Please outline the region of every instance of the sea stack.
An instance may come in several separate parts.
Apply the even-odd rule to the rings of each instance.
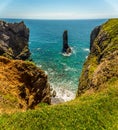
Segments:
[[[72,51],[68,44],[68,31],[66,29],[63,34],[63,48],[62,52],[65,53],[69,54],[69,53],[73,52]]]

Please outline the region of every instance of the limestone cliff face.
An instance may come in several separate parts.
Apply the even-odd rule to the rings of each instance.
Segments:
[[[29,58],[30,54],[29,47],[28,49],[29,33],[29,29],[25,26],[24,22],[17,23],[11,24],[13,23],[7,23],[3,21],[0,21],[0,55],[1,55],[14,59],[20,59],[25,60]]]
[[[29,108],[34,108],[38,103],[43,102],[50,104],[50,86],[48,82],[47,76],[44,71],[40,69],[28,61],[16,60],[11,60],[2,56],[0,56],[0,99],[2,99],[0,103],[1,106],[1,102],[4,101],[6,100],[7,102],[7,106],[10,102],[10,104],[17,106],[17,107],[26,109]],[[7,100],[6,97],[8,97]],[[5,106],[5,102],[4,103]]]
[[[86,90],[91,89],[95,91],[100,89],[103,87],[107,87],[107,86],[115,81],[118,81],[118,19],[111,19],[107,21],[107,22],[100,26],[94,29],[91,34],[91,39],[90,44],[91,42],[90,49],[90,53],[85,63],[84,64],[82,73],[79,81],[79,85],[77,95],[79,95],[85,92]]]

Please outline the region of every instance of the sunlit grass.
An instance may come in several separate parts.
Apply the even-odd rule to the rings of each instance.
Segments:
[[[72,101],[63,104],[57,105],[48,106],[44,104],[39,105],[39,109],[38,107],[37,110],[29,110],[26,112],[22,113],[22,112],[9,115],[5,114],[0,116],[0,129],[11,130],[62,130],[111,130],[117,130],[118,128],[118,92],[117,94],[118,90],[117,84],[118,86],[118,81],[115,81],[115,83],[113,86],[113,80],[108,86],[107,88],[102,91],[96,93],[92,93],[86,92],[83,96],[79,97]]]

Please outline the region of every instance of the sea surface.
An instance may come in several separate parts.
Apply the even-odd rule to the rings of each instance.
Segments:
[[[4,19],[5,21],[12,22],[18,22],[23,20],[30,30],[30,35],[29,46],[31,53],[31,57],[36,64],[42,69],[46,71],[47,74],[48,72],[48,78],[52,88],[56,91],[56,97],[64,99],[66,101],[73,99],[75,97],[78,86],[79,79],[82,69],[83,64],[85,61],[89,53],[90,39],[90,34],[93,29],[97,26],[105,22],[106,20],[107,19],[87,20],[41,20],[11,19]],[[63,36],[62,38],[64,30],[68,30],[68,38],[69,44],[71,47],[73,51],[71,55],[69,56],[62,54]]]

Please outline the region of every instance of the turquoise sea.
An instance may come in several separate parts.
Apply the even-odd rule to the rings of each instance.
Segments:
[[[71,99],[75,96],[78,86],[79,79],[82,69],[83,64],[85,61],[89,53],[90,39],[90,34],[94,27],[98,26],[106,21],[106,19],[88,20],[26,20],[24,19],[25,24],[29,27],[30,31],[30,37],[29,44],[30,50],[32,54],[31,56],[33,60],[37,65],[48,73],[49,82],[55,91],[56,89],[57,97],[62,98],[66,101]],[[62,45],[63,41],[62,37],[64,30],[68,30],[69,44],[72,48],[73,52],[71,56],[64,56],[62,53]],[[5,21],[12,22],[18,22],[22,20],[18,19],[4,19]]]

